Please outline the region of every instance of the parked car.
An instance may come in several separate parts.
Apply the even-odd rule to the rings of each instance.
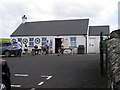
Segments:
[[[0,84],[0,90],[11,90],[11,85],[10,74],[10,70],[8,64],[6,60],[0,60],[0,68],[2,68],[0,73],[3,73],[1,74],[0,75],[3,75],[1,77],[3,78],[0,78],[1,79],[3,80],[0,80],[1,81]]]
[[[13,53],[16,57],[17,50],[11,42],[3,42],[1,43],[0,44],[0,53],[1,55],[5,55],[7,57],[11,56]]]

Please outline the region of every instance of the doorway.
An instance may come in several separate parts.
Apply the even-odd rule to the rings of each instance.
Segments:
[[[62,47],[61,46],[61,42],[62,44],[61,38],[55,38],[55,53],[58,53],[58,48]]]
[[[96,53],[96,39],[94,38],[90,38],[89,41],[89,51],[88,49],[89,53]]]

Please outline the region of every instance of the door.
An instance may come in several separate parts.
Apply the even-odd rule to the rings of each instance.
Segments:
[[[55,38],[55,53],[58,53],[58,48],[62,47],[61,46],[61,42],[62,44],[61,38]]]
[[[89,41],[89,47],[88,45],[89,48],[88,53],[96,53],[96,39],[94,38],[90,38]]]

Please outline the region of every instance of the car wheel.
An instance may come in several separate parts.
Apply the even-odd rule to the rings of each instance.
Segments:
[[[8,57],[10,56],[10,52],[9,51],[5,51],[5,56]]]
[[[8,81],[2,80],[2,84],[0,84],[0,90],[10,90],[10,87],[8,83],[6,82]]]

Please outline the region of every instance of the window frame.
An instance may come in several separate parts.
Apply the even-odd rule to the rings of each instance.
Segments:
[[[70,46],[75,47],[77,47],[77,38],[75,37],[70,37]]]
[[[34,38],[29,38],[29,46],[34,46]]]
[[[42,37],[42,39],[41,43],[44,45],[46,43],[47,39],[47,37]]]

